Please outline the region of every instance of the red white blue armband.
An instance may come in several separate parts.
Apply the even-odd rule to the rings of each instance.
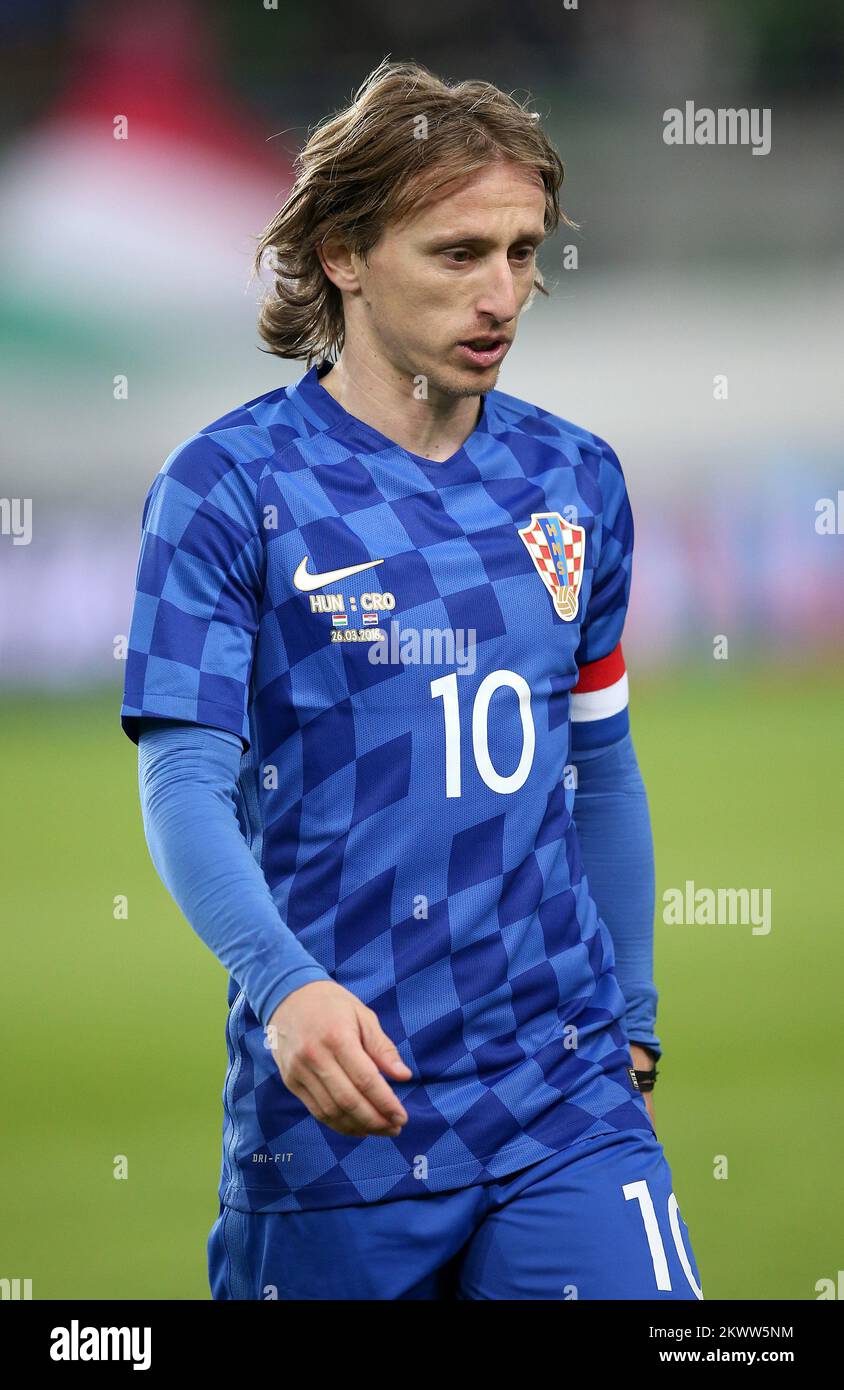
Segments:
[[[571,722],[571,746],[573,751],[599,747],[616,742],[625,737],[629,730],[628,695],[628,679],[620,641],[609,655],[581,667],[578,680],[571,692],[570,716]]]

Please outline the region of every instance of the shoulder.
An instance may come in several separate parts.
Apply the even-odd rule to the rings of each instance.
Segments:
[[[560,453],[562,462],[587,470],[602,487],[608,487],[611,493],[625,486],[623,472],[617,454],[606,440],[588,429],[534,404],[496,389],[489,393],[487,399],[488,428],[496,435],[515,433],[540,442]]]
[[[306,432],[302,419],[289,398],[289,387],[275,389],[236,406],[183,440],[170,452],[150,485],[144,509],[145,521],[152,508],[166,507],[183,511],[216,510],[245,526],[253,525],[261,480],[275,460]]]

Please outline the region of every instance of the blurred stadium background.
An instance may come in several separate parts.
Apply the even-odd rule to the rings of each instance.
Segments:
[[[143,495],[173,446],[239,402],[299,377],[305,366],[258,353],[250,257],[255,238],[291,185],[291,161],[314,121],[341,105],[382,57],[415,58],[446,78],[482,77],[531,96],[567,166],[563,204],[581,231],[562,231],[541,253],[548,288],[526,314],[498,384],[610,439],[625,468],[638,527],[633,600],[625,646],[633,677],[634,733],[652,804],[659,890],[684,884],[772,889],[772,928],[656,925],[662,1063],[656,1117],[709,1298],[812,1299],[843,1265],[841,1049],[842,662],[844,535],[818,533],[816,505],[844,488],[841,445],[843,7],[839,4],[670,0],[541,0],[322,5],[43,0],[1,7],[0,354],[5,391],[2,497],[33,499],[31,544],[0,534],[0,735],[4,775],[3,1143],[0,1149],[0,1278],[32,1278],[34,1297],[207,1298],[203,1242],[215,1214],[224,1055],[225,975],[173,907],[145,854],[133,755],[117,721],[123,667],[114,646],[127,631]],[[662,113],[689,100],[698,106],[771,108],[772,150],[664,145]],[[112,1177],[116,1154],[128,1157],[128,1182]],[[112,138],[116,115],[128,116],[129,140]],[[728,637],[728,660],[713,659],[715,637]],[[728,377],[728,400],[713,398],[716,375]],[[115,896],[128,898],[128,919],[114,920]],[[578,267],[566,269],[565,246],[577,246]],[[128,398],[114,399],[117,376],[127,377]]]

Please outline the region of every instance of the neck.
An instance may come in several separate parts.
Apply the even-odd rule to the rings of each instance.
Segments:
[[[320,380],[320,385],[349,413],[410,452],[433,461],[443,461],[456,453],[477,425],[480,409],[480,395],[454,396],[428,386],[427,398],[419,398],[419,379],[402,372],[388,363],[368,361],[353,353],[345,346],[338,361]]]

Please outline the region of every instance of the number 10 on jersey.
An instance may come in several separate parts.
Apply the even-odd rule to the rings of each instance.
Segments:
[[[511,794],[523,786],[529,774],[534,758],[536,738],[532,712],[530,687],[522,675],[502,668],[490,673],[480,683],[472,703],[471,729],[474,760],[481,778],[490,789],[501,794]],[[522,732],[522,747],[519,761],[514,771],[507,775],[500,774],[493,765],[489,750],[488,724],[490,703],[494,692],[506,686],[515,692]],[[442,699],[445,731],[445,788],[447,797],[460,797],[462,793],[461,772],[461,724],[457,672],[432,680],[430,684],[432,699]]]

